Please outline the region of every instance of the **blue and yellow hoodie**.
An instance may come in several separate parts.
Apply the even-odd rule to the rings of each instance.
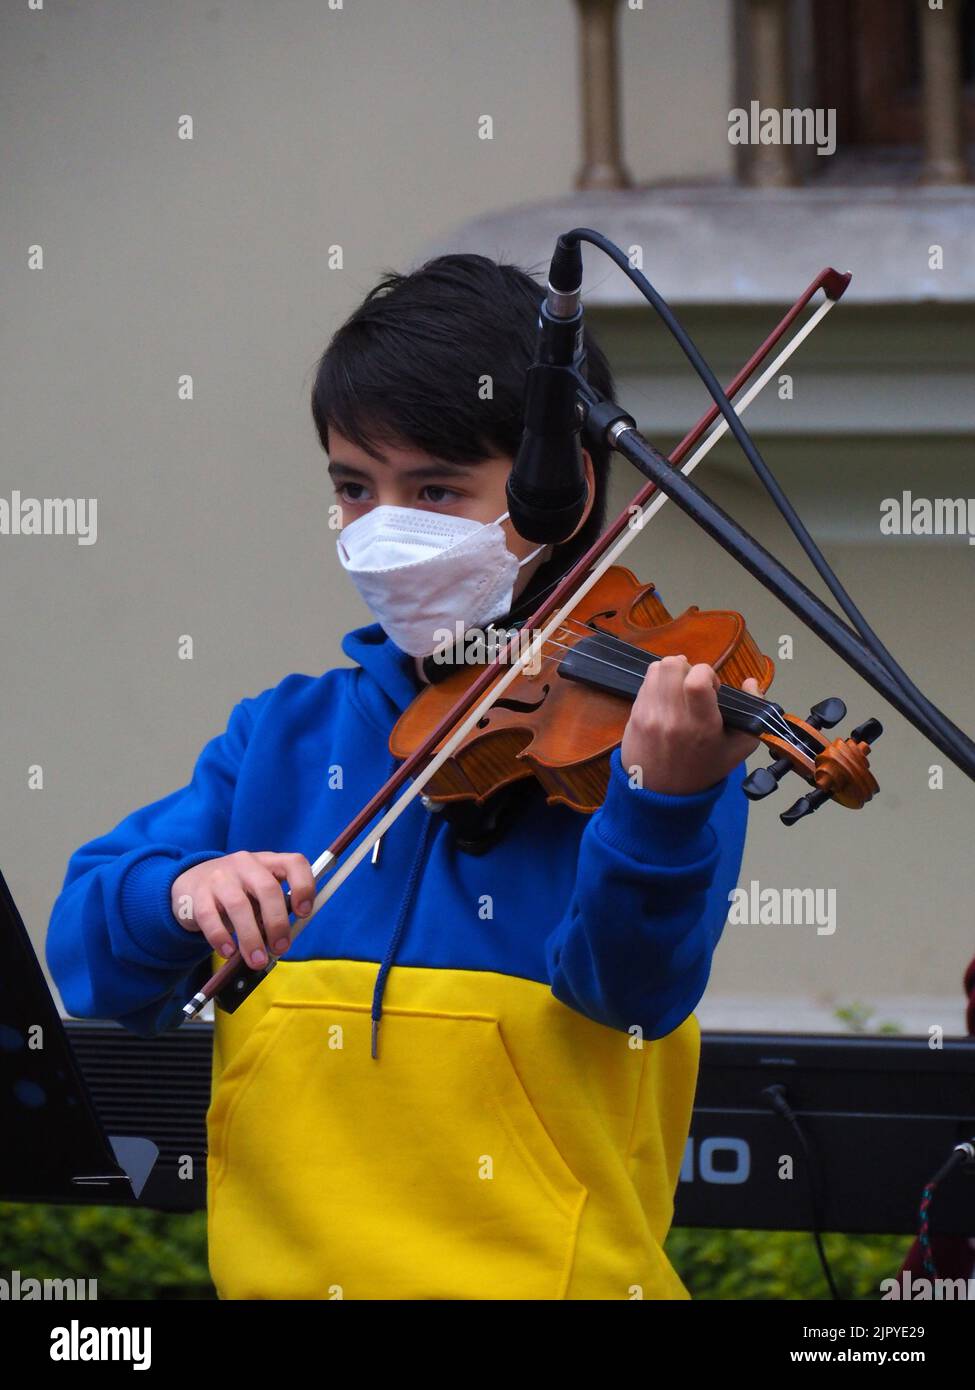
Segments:
[[[451,825],[416,800],[384,837],[377,863],[361,863],[234,1015],[217,1010],[208,1132],[208,1228],[211,1272],[220,1298],[288,1299],[585,1299],[688,1298],[663,1251],[691,1116],[699,1053],[698,1005],[739,871],[747,819],[741,768],[700,794],[671,796],[631,787],[615,751],[605,803],[589,817],[531,794],[501,840],[479,857],[458,850]],[[170,913],[170,884],[191,864],[240,849],[298,851],[314,860],[390,774],[389,731],[420,688],[412,663],[374,623],[347,634],[341,647],[355,665],[312,676],[296,674],[234,708],[227,729],[203,748],[188,785],[133,814],[73,854],[51,918],[46,958],[70,1014],[114,1019],[145,1036],[166,1030],[219,961],[200,934],[189,934]],[[370,1033],[381,1018],[375,1057]]]

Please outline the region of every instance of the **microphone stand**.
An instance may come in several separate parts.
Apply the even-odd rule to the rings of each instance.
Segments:
[[[633,419],[615,403],[600,396],[588,382],[577,376],[577,402],[584,415],[583,431],[589,443],[608,442],[683,511],[877,691],[962,771],[975,781],[975,744],[961,729],[942,716],[947,735],[919,708],[866,648],[858,635],[754,538],[641,436]]]

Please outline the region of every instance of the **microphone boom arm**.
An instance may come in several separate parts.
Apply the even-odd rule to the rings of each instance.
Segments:
[[[590,439],[602,435],[662,492],[758,580],[967,775],[975,781],[975,744],[959,727],[944,719],[957,738],[957,747],[928,718],[866,647],[857,633],[845,623],[752,536],[641,436],[632,418],[613,403],[598,398],[587,384],[588,402],[579,391],[587,414],[584,430]]]

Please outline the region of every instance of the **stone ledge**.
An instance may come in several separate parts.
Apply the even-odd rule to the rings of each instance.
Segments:
[[[860,304],[972,303],[975,299],[975,188],[825,187],[767,190],[710,184],[661,186],[637,190],[579,193],[555,200],[521,205],[477,217],[425,246],[416,262],[447,252],[471,251],[515,262],[536,273],[547,270],[558,234],[577,226],[593,227],[625,249],[635,244],[644,247],[644,273],[673,304],[790,304],[826,264],[854,274],[844,302]],[[644,301],[629,280],[593,247],[584,248],[588,305],[640,308]],[[928,247],[942,246],[944,270],[928,270]]]
[[[800,996],[728,995],[707,992],[695,1012],[702,1029],[709,1032],[758,1032],[818,1034],[822,1033],[860,1035],[852,1033],[835,1015],[835,1005]],[[926,1037],[929,1027],[939,1024],[950,1038],[966,1037],[965,1004],[960,992],[949,996],[873,996],[866,992],[871,1011],[864,1031],[867,1035],[878,1036],[880,1027],[887,1022],[897,1025],[901,1035]]]

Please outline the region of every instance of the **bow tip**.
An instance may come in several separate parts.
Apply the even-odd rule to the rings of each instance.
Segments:
[[[823,273],[823,289],[828,299],[835,301],[841,298],[852,278],[852,272],[840,272],[829,266]]]

